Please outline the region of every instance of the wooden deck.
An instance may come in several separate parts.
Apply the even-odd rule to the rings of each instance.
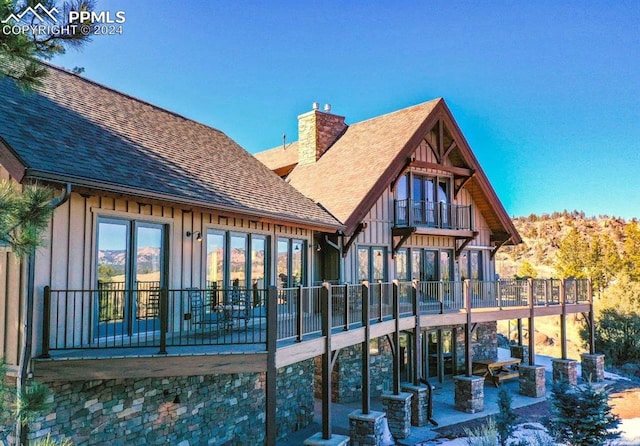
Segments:
[[[393,335],[401,331],[411,331],[453,325],[469,326],[478,323],[511,319],[531,319],[544,316],[564,316],[577,313],[591,314],[590,293],[586,298],[561,296],[554,298],[536,296],[534,282],[530,280],[523,289],[529,293],[524,297],[515,297],[512,288],[504,295],[483,301],[478,293],[470,292],[473,284],[466,282],[463,300],[443,299],[434,303],[421,296],[419,283],[404,289],[401,284],[377,284],[378,290],[369,289],[367,285],[345,285],[270,291],[271,311],[276,317],[254,316],[246,324],[237,324],[226,331],[217,326],[202,327],[192,330],[169,331],[163,342],[158,332],[145,337],[145,342],[101,348],[83,347],[49,349],[50,358],[38,358],[33,361],[33,376],[42,381],[199,375],[217,373],[266,372],[269,368],[269,355],[276,369],[325,354],[328,347],[333,351],[365,342],[372,338]],[[368,319],[361,306],[356,304],[363,296],[369,296]],[[270,338],[274,347],[271,352],[268,347]]]

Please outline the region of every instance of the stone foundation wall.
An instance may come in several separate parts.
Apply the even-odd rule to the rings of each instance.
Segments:
[[[362,365],[362,345],[358,344],[347,348],[341,349],[332,373],[332,402],[349,402],[362,401],[362,381],[361,377]],[[370,374],[371,396],[380,396],[385,389],[390,389],[392,385],[393,359],[390,346],[386,338],[378,338],[378,353],[370,355]],[[320,399],[322,387],[322,368],[321,357],[316,357],[315,362],[315,395]]]
[[[491,359],[497,357],[498,340],[497,333],[497,322],[489,322],[478,324],[474,333],[472,336],[472,342],[471,346],[472,350],[472,358],[477,359]]]
[[[52,396],[52,410],[30,425],[30,439],[42,438],[49,434],[56,440],[70,439],[75,445],[109,444],[114,445],[158,445],[171,444],[185,446],[214,444],[229,445],[263,444],[265,437],[265,374],[243,373],[239,374],[159,378],[102,380],[48,383]],[[312,421],[314,409],[313,386],[313,361],[309,360],[278,370],[277,420],[269,420],[278,424],[278,438],[282,438],[288,433],[305,427]]]
[[[278,370],[277,383],[277,414],[278,438],[282,438],[288,433],[297,431],[306,427],[313,421],[314,413],[314,360],[310,359]]]

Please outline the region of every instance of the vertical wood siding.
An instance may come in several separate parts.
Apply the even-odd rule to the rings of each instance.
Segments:
[[[22,310],[20,297],[21,293],[24,289],[24,270],[23,262],[18,259],[13,253],[0,251],[0,358],[3,358],[9,367],[17,365],[19,360],[19,348],[22,337],[21,321],[22,315]],[[13,181],[13,180],[6,170],[0,166],[0,180],[4,180]],[[16,183],[18,190],[22,187]]]
[[[345,267],[345,280],[349,282],[357,282],[357,246],[385,246],[388,252],[387,261],[389,279],[395,279],[395,263],[391,257],[393,246],[391,231],[394,220],[394,191],[389,187],[382,194],[371,209],[363,221],[367,223],[367,227],[359,236],[347,255]],[[475,204],[467,190],[463,188],[451,203],[459,205],[472,205],[474,230],[479,232],[478,236],[467,245],[466,249],[479,249],[483,251],[484,277],[493,279],[495,270],[493,262],[490,258],[490,238],[491,232],[485,220]],[[416,234],[411,236],[402,247],[411,248],[422,248],[455,249],[455,240],[451,237],[420,235]],[[425,141],[423,140],[414,153],[415,159],[421,161],[437,163],[436,157]],[[453,174],[444,171],[431,169],[412,168],[412,172],[420,174],[428,174],[451,178],[453,185]],[[425,139],[429,140],[435,146],[431,132]],[[451,162],[447,158],[443,164],[451,167]],[[460,270],[457,263],[454,271]]]
[[[35,271],[34,340],[33,350],[36,355],[41,351],[43,288],[79,290],[95,288],[96,274],[95,260],[97,223],[99,217],[109,217],[168,224],[168,286],[173,289],[204,286],[206,246],[206,233],[208,228],[266,235],[270,240],[270,261],[269,265],[270,283],[276,283],[275,253],[276,241],[279,236],[302,239],[311,247],[313,240],[313,231],[302,228],[261,222],[249,217],[227,216],[221,213],[198,210],[187,210],[156,204],[146,204],[130,199],[82,195],[74,192],[68,201],[56,209],[45,235],[46,245],[36,252]],[[21,265],[13,259],[11,253],[0,253],[0,356],[5,357],[9,365],[16,365],[19,359],[20,302],[25,288]],[[199,242],[193,237],[186,237],[186,231],[201,232],[204,241]],[[307,251],[308,277],[312,277],[311,270],[312,249]],[[0,169],[0,178],[9,178],[5,170]]]

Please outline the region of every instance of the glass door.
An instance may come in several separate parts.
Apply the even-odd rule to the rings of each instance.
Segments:
[[[132,288],[134,292],[131,298],[131,323],[130,333],[146,332],[159,329],[160,289],[164,284],[164,261],[165,257],[164,240],[164,225],[134,222],[134,233],[132,250],[136,254],[131,260],[134,270]]]
[[[451,215],[451,207],[449,204],[449,184],[448,180],[442,179],[438,179],[438,187],[437,198],[440,216],[440,228],[451,228],[452,217]]]
[[[97,296],[95,309],[97,325],[95,332],[96,337],[113,336],[129,336],[136,333],[159,329],[159,309],[160,289],[164,283],[165,257],[165,234],[164,225],[112,219],[101,219],[98,223],[97,248]]]

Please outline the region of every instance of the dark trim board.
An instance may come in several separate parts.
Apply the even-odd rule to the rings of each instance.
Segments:
[[[259,373],[267,371],[267,352],[259,353],[243,353],[203,355],[193,355],[142,357],[126,357],[85,359],[47,360],[37,359],[33,361],[33,374],[36,379],[42,381],[82,381],[98,379],[137,378],[177,376],[190,376],[239,373]]]

